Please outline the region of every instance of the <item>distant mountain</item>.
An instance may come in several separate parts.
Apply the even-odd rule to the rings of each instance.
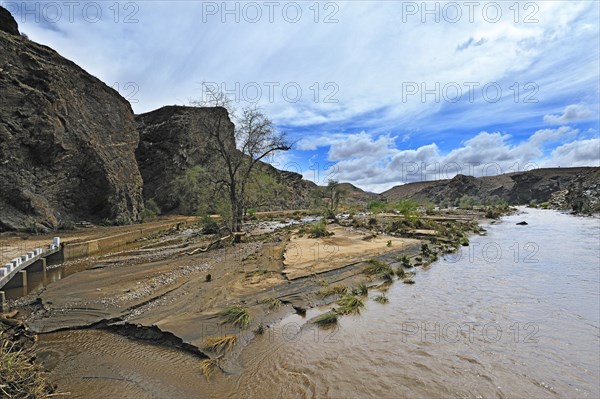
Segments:
[[[563,192],[563,200],[555,203],[557,207],[572,208],[577,208],[577,203],[581,204],[578,208],[595,209],[599,206],[600,168],[596,167],[579,167],[575,168],[557,168],[537,169],[525,172],[519,172],[478,178],[470,176],[458,175],[451,179],[412,183],[396,186],[384,192],[382,196],[390,202],[395,202],[405,198],[420,201],[428,201],[438,205],[445,205],[452,206],[457,205],[462,197],[466,195],[480,201],[499,199],[515,205],[522,204],[528,204],[532,201],[539,203],[551,201],[558,192]]]

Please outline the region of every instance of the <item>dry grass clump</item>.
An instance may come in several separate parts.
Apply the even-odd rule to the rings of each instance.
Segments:
[[[203,374],[206,378],[208,380],[212,374],[214,374],[215,371],[220,368],[216,359],[206,359],[201,362],[200,367],[201,370]]]
[[[0,396],[5,398],[42,399],[52,397],[53,387],[45,378],[40,366],[34,363],[31,358],[24,353],[22,349],[16,348],[14,344],[3,338],[0,332]]]
[[[339,284],[331,286],[322,289],[317,292],[317,295],[324,298],[329,296],[336,295],[345,295],[348,291],[348,287],[346,287],[346,286]]]
[[[383,293],[375,297],[374,298],[375,301],[381,304],[386,304],[390,301],[389,300],[385,294]]]
[[[234,335],[227,335],[219,337],[208,337],[203,340],[203,346],[204,348],[213,352],[219,354],[230,351],[235,345],[237,341],[237,337]]]
[[[242,329],[246,328],[250,325],[251,319],[248,309],[245,308],[239,305],[233,305],[220,312],[220,315],[226,317],[226,321]]]

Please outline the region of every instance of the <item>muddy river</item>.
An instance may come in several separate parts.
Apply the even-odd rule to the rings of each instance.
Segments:
[[[180,350],[136,341],[109,332],[92,330],[60,332],[40,336],[40,355],[61,391],[83,398],[311,398],[315,397],[348,398],[452,397],[461,398],[494,397],[571,397],[596,398],[600,396],[600,220],[570,216],[551,211],[523,209],[523,213],[504,218],[501,223],[485,226],[489,234],[472,238],[470,246],[417,272],[414,286],[395,282],[387,293],[390,302],[384,305],[369,300],[360,316],[342,316],[337,327],[328,330],[312,328],[305,320],[326,309],[312,309],[306,317],[290,315],[247,346],[234,363],[223,364],[226,373],[217,373],[207,382],[199,369],[201,359]],[[524,226],[515,225],[523,219],[529,223]],[[379,293],[374,289],[371,298]]]

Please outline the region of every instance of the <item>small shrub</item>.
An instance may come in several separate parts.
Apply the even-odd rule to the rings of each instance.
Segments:
[[[386,304],[390,301],[389,300],[385,294],[383,293],[375,297],[374,298],[375,301],[381,304]]]
[[[425,243],[421,245],[421,254],[425,257],[429,257],[431,253],[431,251],[428,245],[428,244]]]
[[[407,274],[402,267],[398,267],[400,268],[397,268],[396,273],[397,276],[402,279],[406,277]]]
[[[309,227],[308,232],[308,236],[311,238],[315,238],[326,237],[330,235],[332,235],[327,231],[326,226],[326,221],[324,220],[319,221],[321,222],[314,223]]]
[[[265,327],[263,323],[260,323],[256,329],[255,328],[254,332],[256,335],[260,335],[264,334],[265,330]]]
[[[318,325],[321,326],[326,326],[330,325],[335,324],[338,322],[338,316],[336,313],[332,312],[328,312],[326,313],[321,315],[314,319],[313,323]]]
[[[238,305],[234,305],[227,308],[219,314],[226,317],[226,321],[236,326],[241,329],[247,328],[249,326],[251,319],[250,315],[247,309],[243,307]]]
[[[392,247],[392,241],[390,240],[388,240],[386,246],[388,247]]]
[[[404,282],[402,283],[407,284],[415,284],[415,281],[411,279],[406,279],[402,281]]]
[[[403,267],[408,268],[412,268],[413,266],[411,263],[410,258],[406,255],[404,255],[399,259]]]
[[[211,217],[207,215],[204,215],[201,220],[202,228],[202,233],[205,234],[217,234],[219,231],[219,227],[216,221]]]

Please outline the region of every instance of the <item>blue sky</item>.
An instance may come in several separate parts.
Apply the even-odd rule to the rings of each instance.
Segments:
[[[294,149],[271,159],[276,166],[298,172],[322,185],[330,178],[352,183],[364,189],[380,192],[397,184],[425,179],[448,178],[459,172],[478,176],[548,166],[600,166],[599,112],[600,18],[598,1],[414,2],[386,1],[261,2],[139,1],[20,2],[0,1],[15,15],[21,28],[31,39],[50,46],[129,98],[136,114],[173,104],[188,105],[190,99],[203,98],[201,82],[213,82],[237,97],[239,107],[256,100],[295,144]]]

